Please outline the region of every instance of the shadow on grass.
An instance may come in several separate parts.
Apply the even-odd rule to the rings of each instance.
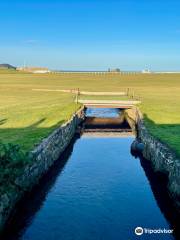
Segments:
[[[55,183],[57,178],[61,173],[67,161],[72,153],[74,144],[76,140],[75,138],[70,145],[64,153],[60,158],[48,172],[40,181],[39,185],[35,186],[31,193],[28,194],[22,202],[18,204],[17,208],[17,212],[10,222],[7,228],[3,237],[4,240],[16,240],[20,239],[26,230],[31,224],[35,216],[42,207],[47,195]],[[176,239],[180,239],[180,233],[179,214],[173,204],[173,203],[168,194],[167,187],[167,181],[166,176],[159,173],[155,173],[152,168],[149,162],[145,158],[140,158],[141,164],[149,181],[151,188],[157,203],[161,211],[169,223],[170,229],[174,229],[174,235]],[[45,121],[45,119],[41,119],[24,130],[30,131],[32,130],[37,132],[39,124]],[[172,127],[169,123],[166,127],[158,125],[146,117],[147,124],[149,124],[155,129],[159,126],[163,129],[167,127],[167,129]],[[51,131],[62,123],[64,121],[61,121],[47,130]],[[178,127],[180,130],[180,124],[174,127]]]
[[[150,161],[148,161],[141,156],[140,155],[140,160],[142,168],[143,168],[152,190],[153,194],[158,205],[161,211],[165,217],[168,222],[169,222],[170,228],[174,230],[174,236],[176,240],[180,239],[180,221],[179,223],[180,215],[180,210],[174,203],[168,192],[168,176],[160,172],[155,172],[152,165]],[[144,117],[145,124],[150,133],[157,139],[170,149],[174,156],[178,158],[180,157],[180,151],[179,147],[180,143],[180,124],[157,124],[152,120],[145,114]]]
[[[41,143],[44,138],[47,137],[64,122],[63,120],[48,128],[40,128],[39,125],[43,123],[47,119],[43,118],[31,125],[25,128],[11,128],[13,129],[0,128],[0,195],[9,192],[13,188],[14,182],[17,177],[22,174],[27,165],[34,161],[33,158],[29,158],[29,151],[34,149],[39,143]]]
[[[6,123],[7,121],[7,119],[0,119],[0,125],[2,125]]]
[[[30,193],[27,193],[25,197],[23,199],[17,206],[16,212],[15,214],[9,222],[9,223],[2,236],[3,240],[16,240],[21,239],[21,237],[25,231],[32,222],[35,216],[41,208],[47,196],[51,189],[54,185],[56,181],[58,176],[60,176],[61,172],[62,172],[64,167],[72,153],[74,144],[78,137],[77,135],[71,142],[69,146],[60,157],[49,170],[41,179],[38,185],[35,186]]]
[[[40,125],[46,121],[46,118],[42,118],[36,122],[26,127],[22,128],[5,128],[3,125],[0,129],[0,141],[3,143],[7,143],[18,144],[21,148],[22,150],[27,152],[31,150],[45,138],[50,134],[56,129],[62,125],[65,121],[66,120],[62,120],[53,125],[49,127],[41,127]],[[7,120],[8,119],[4,119],[0,120],[0,126],[4,124]]]
[[[144,117],[146,127],[147,127],[151,134],[168,147],[169,147],[173,153],[177,155],[176,156],[180,158],[180,123],[174,124],[157,124],[152,120],[145,114]]]

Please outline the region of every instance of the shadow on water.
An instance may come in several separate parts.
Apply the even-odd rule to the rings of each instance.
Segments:
[[[174,206],[173,201],[168,194],[167,185],[168,180],[166,175],[162,173],[154,171],[150,162],[142,157],[140,157],[140,162],[143,169],[149,182],[151,188],[155,199],[159,208],[164,216],[167,220],[169,222],[170,228],[174,230],[174,236],[176,240],[180,239],[180,223],[179,221],[180,217],[180,213],[178,212],[176,207]]]
[[[60,175],[62,171],[73,151],[74,144],[79,137],[77,134],[73,139],[68,147],[64,152],[60,158],[54,164],[47,173],[43,176],[38,185],[33,188],[31,192],[26,195],[22,201],[18,204],[16,213],[15,214],[12,218],[7,227],[1,239],[6,240],[16,240],[20,239],[24,232],[28,227],[31,223],[35,216],[41,208],[42,207],[48,193],[54,185],[58,176]]]
[[[36,215],[42,207],[46,199],[48,194],[54,185],[58,177],[62,172],[65,166],[73,151],[74,144],[79,136],[76,136],[66,150],[62,155],[59,160],[55,162],[55,163],[48,172],[41,180],[37,186],[32,189],[31,193],[27,194],[21,203],[18,205],[16,213],[10,221],[2,238],[2,240],[17,240],[21,238],[25,231],[31,224]],[[174,206],[171,198],[169,197],[167,189],[167,179],[164,175],[157,172],[155,173],[149,161],[141,157],[140,158],[141,165],[148,179],[153,193],[157,203],[161,211],[169,223],[171,229],[174,229],[174,236],[176,240],[180,239],[180,225],[178,222],[179,218],[179,214]],[[0,124],[2,124],[7,120],[1,120]],[[36,124],[30,127],[36,127]],[[39,123],[45,120],[43,119]]]
[[[25,231],[31,224],[36,215],[41,208],[48,194],[55,183],[57,178],[61,173],[68,160],[72,153],[74,144],[79,137],[76,136],[60,158],[48,172],[41,180],[39,184],[27,195],[19,205],[17,212],[7,227],[7,228],[2,239],[5,240],[16,240],[20,239]],[[144,157],[140,157],[136,160],[140,159],[141,165],[148,179],[153,193],[157,203],[161,211],[169,223],[171,229],[174,229],[174,235],[175,239],[180,239],[180,223],[178,223],[179,218],[179,214],[174,206],[171,198],[169,197],[167,189],[167,177],[159,172],[154,172],[150,162],[143,158]]]

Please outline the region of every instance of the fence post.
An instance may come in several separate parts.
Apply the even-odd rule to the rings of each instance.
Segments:
[[[79,87],[76,91],[76,104],[78,104],[78,99],[79,101],[78,97],[79,99]]]
[[[134,92],[133,90],[132,98],[134,99]]]

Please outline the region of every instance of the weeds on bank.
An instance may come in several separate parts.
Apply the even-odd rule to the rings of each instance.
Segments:
[[[28,153],[25,153],[21,150],[19,145],[15,145],[10,143],[9,144],[5,144],[1,142],[0,143],[0,184],[1,182],[0,189],[0,194],[1,194],[7,191],[10,185],[13,184],[16,178],[21,172],[24,166],[29,162],[30,162],[30,158],[28,157]]]

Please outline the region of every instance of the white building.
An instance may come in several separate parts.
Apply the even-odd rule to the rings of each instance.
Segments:
[[[150,74],[152,72],[148,69],[144,69],[143,71],[142,69],[142,73],[145,74]]]
[[[40,67],[21,67],[17,68],[18,71],[22,71],[32,73],[39,73],[43,74],[46,73],[50,73],[50,70],[48,68]]]

